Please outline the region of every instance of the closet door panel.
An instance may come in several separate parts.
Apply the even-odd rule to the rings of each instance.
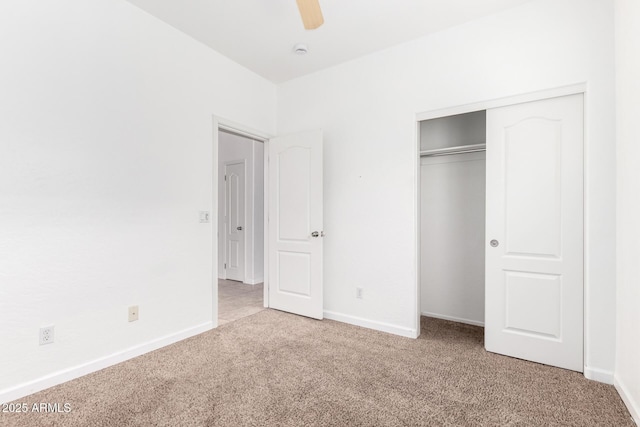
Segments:
[[[583,95],[574,95],[487,110],[487,220],[485,347],[489,351],[583,372]]]
[[[535,117],[526,119],[504,129],[504,154],[500,168],[504,171],[505,235],[506,254],[514,256],[537,256],[558,258],[560,254],[561,234],[561,179],[562,173],[561,166],[562,130],[561,121]]]

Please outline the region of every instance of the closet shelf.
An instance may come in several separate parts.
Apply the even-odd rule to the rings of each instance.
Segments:
[[[486,150],[486,146],[485,142],[480,144],[475,144],[444,148],[421,151],[420,154],[421,157],[450,155],[477,152]]]

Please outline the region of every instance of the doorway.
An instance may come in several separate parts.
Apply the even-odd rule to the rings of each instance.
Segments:
[[[421,261],[421,315],[479,326],[484,326],[485,260],[485,241],[486,121],[486,111],[480,111],[428,120],[420,122],[420,160]]]
[[[218,324],[221,325],[258,312],[264,309],[264,169],[264,144],[262,140],[226,129],[218,128],[218,135],[218,255]]]
[[[322,320],[323,314],[322,251],[324,235],[322,216],[323,211],[322,170],[322,130],[315,130],[274,137],[214,116],[213,164],[214,168],[214,199],[218,204],[213,234],[217,279],[213,284],[213,323],[221,324],[253,313],[267,307]],[[234,224],[229,219],[233,214],[230,208],[229,194],[240,200],[240,191],[228,190],[230,168],[239,163],[244,163],[244,202],[245,222],[241,224],[242,214]],[[229,281],[229,255],[241,245],[225,238],[233,233],[232,228],[239,232],[236,236],[244,242],[244,281]],[[249,304],[239,301],[239,293],[249,298]],[[241,289],[251,289],[252,295],[248,295]],[[234,310],[233,316],[227,312],[227,307]],[[234,167],[239,175],[242,168]],[[234,212],[242,211],[240,205]],[[262,287],[262,299],[258,298]]]

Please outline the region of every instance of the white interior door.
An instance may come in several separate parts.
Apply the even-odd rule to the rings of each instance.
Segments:
[[[322,320],[323,314],[323,175],[322,131],[310,131],[292,135],[274,138],[269,141],[268,154],[268,278],[269,307]]]
[[[487,218],[485,347],[489,351],[577,371],[583,370],[583,96],[579,94],[487,110]]]
[[[244,281],[245,277],[245,205],[245,166],[243,162],[227,164],[225,177],[226,181],[226,207],[225,211],[226,215],[225,221],[226,243],[226,277],[231,280]]]

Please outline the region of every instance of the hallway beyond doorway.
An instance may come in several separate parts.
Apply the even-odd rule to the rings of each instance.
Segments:
[[[218,325],[222,325],[229,322],[254,314],[265,309],[263,305],[263,283],[252,285],[245,284],[241,282],[229,280],[219,279],[218,284]]]

